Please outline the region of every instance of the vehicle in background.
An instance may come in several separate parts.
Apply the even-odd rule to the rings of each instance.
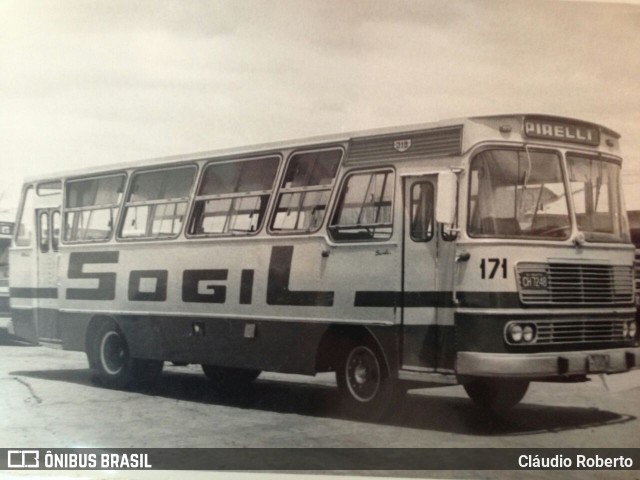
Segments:
[[[0,335],[5,335],[7,330],[11,326],[10,317],[9,284],[9,252],[13,231],[13,222],[0,221]]]
[[[640,320],[640,210],[627,211],[629,221],[631,240],[635,247],[635,278],[636,300],[637,306],[638,308],[636,318]]]

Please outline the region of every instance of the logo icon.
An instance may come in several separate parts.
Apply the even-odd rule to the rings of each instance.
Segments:
[[[7,464],[8,468],[22,469],[23,468],[39,468],[39,450],[7,450]]]
[[[411,140],[409,139],[404,139],[402,140],[398,140],[394,141],[394,149],[401,153],[407,151],[411,146]]]

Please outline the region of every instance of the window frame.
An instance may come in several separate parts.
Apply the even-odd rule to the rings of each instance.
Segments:
[[[325,226],[327,219],[332,217],[329,214],[333,208],[334,199],[336,191],[336,187],[341,174],[341,170],[345,157],[345,150],[343,146],[339,145],[333,145],[316,148],[294,150],[290,153],[279,177],[279,181],[271,206],[267,231],[271,236],[304,235],[310,235],[318,232]],[[304,195],[309,192],[321,192],[328,191],[329,195],[322,220],[314,230],[295,230],[291,229],[287,230],[273,228],[278,211],[278,207],[280,199],[283,194],[293,194],[300,193]],[[312,154],[318,152],[329,152],[336,151],[340,152],[335,174],[330,184],[324,185],[317,185],[301,187],[282,187],[289,167],[296,156],[304,154]]]
[[[582,151],[575,149],[567,149],[563,151],[563,158],[566,169],[566,181],[567,197],[570,198],[570,205],[572,221],[572,226],[579,232],[585,235],[585,242],[590,243],[598,244],[611,243],[617,244],[629,242],[625,238],[625,225],[627,213],[624,207],[624,191],[622,179],[622,158],[610,156],[599,152]],[[615,208],[618,212],[618,227],[620,231],[617,237],[615,233],[588,231],[581,229],[578,220],[578,215],[574,193],[572,189],[570,162],[569,157],[591,160],[595,160],[615,165],[619,168],[618,175],[616,179],[617,193],[615,200],[616,203]],[[616,217],[612,211],[607,212],[613,221]],[[627,230],[630,230],[627,224]]]
[[[159,165],[137,169],[130,172],[126,187],[121,202],[121,207],[117,224],[116,235],[116,241],[125,243],[132,242],[159,241],[173,240],[179,237],[183,232],[189,217],[190,208],[194,195],[194,187],[198,183],[200,171],[199,164],[190,162],[182,164]],[[126,218],[126,210],[128,207],[151,206],[171,204],[177,204],[185,202],[185,208],[184,219],[180,228],[176,234],[169,236],[156,236],[122,237],[122,231]],[[192,182],[187,196],[178,198],[137,201],[131,202],[127,201],[133,187],[135,176],[141,174],[181,169],[192,168],[194,171]]]
[[[330,239],[336,243],[383,243],[391,241],[394,237],[396,193],[397,173],[395,168],[389,164],[385,166],[359,168],[346,171],[340,181],[339,187],[336,191],[336,198],[333,204],[326,229]],[[385,239],[377,239],[373,238],[367,239],[337,239],[332,231],[334,219],[340,207],[342,193],[346,187],[347,183],[351,177],[358,175],[363,175],[368,174],[373,175],[379,173],[392,173],[391,210],[391,219],[389,224],[391,228],[390,236]],[[373,228],[383,226],[382,223]]]
[[[49,218],[50,234],[51,250],[58,253],[62,234],[62,215],[60,209],[54,209],[50,211]],[[57,216],[58,228],[58,232],[56,235],[55,224],[55,219]]]
[[[39,253],[44,254],[49,252],[51,248],[51,241],[50,232],[51,224],[48,209],[42,209],[38,211],[37,225],[38,249]],[[43,224],[42,219],[44,218],[46,222],[46,228],[43,228]],[[43,240],[45,241],[43,244]]]
[[[437,227],[437,223],[435,220],[435,215],[437,194],[436,190],[437,184],[429,180],[425,179],[416,181],[411,185],[411,189],[409,193],[409,235],[412,241],[416,243],[427,243],[431,241],[436,234]],[[413,190],[420,185],[428,185],[431,187],[432,203],[432,209],[430,222],[431,224],[431,231],[428,238],[417,238],[414,236],[413,223]]]
[[[560,149],[544,145],[532,145],[525,143],[514,145],[494,144],[486,145],[474,151],[469,155],[468,166],[466,204],[466,220],[465,224],[466,234],[470,239],[487,239],[535,241],[548,242],[567,242],[570,238],[574,227],[573,208],[568,197],[567,192],[568,183],[567,182],[566,161],[564,152]],[[562,238],[558,237],[557,238],[543,237],[528,235],[521,235],[517,236],[492,234],[479,234],[471,232],[471,225],[473,214],[471,207],[472,195],[473,167],[473,163],[479,155],[486,151],[493,150],[505,150],[518,152],[527,151],[527,148],[538,153],[547,153],[555,155],[559,161],[559,169],[561,176],[561,182],[565,191],[565,200],[569,222],[569,232],[567,236]]]
[[[252,237],[257,235],[262,231],[270,216],[269,214],[274,200],[274,194],[278,189],[278,182],[281,177],[283,165],[283,158],[282,154],[278,152],[274,153],[247,157],[242,157],[210,160],[202,165],[201,171],[198,179],[196,187],[192,194],[192,199],[184,232],[186,238],[192,239],[215,238],[242,237]],[[195,220],[196,208],[196,203],[202,201],[257,197],[267,194],[268,191],[268,198],[263,218],[256,230],[252,232],[236,232],[206,233],[198,234],[190,232],[190,227]],[[202,195],[197,195],[205,178],[205,173],[208,168],[213,165],[236,163],[267,159],[276,158],[278,163],[273,181],[270,190]]]
[[[107,243],[113,239],[119,223],[119,218],[121,214],[129,177],[127,171],[117,170],[119,171],[108,172],[87,176],[67,178],[64,182],[63,187],[62,209],[61,216],[61,228],[60,243],[63,245],[84,244]],[[78,182],[102,178],[114,177],[123,176],[123,192],[119,203],[95,205],[88,207],[67,207],[67,195],[70,183]],[[68,240],[66,235],[67,231],[67,220],[66,222],[67,213],[71,212],[97,210],[104,210],[110,208],[118,208],[109,236],[102,239],[94,239],[88,240],[84,239],[78,240]]]

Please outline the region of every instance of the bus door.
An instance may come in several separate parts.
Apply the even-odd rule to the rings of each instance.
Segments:
[[[60,208],[44,208],[36,210],[37,242],[37,328],[38,338],[41,342],[60,343],[61,339],[60,327],[58,317],[58,275],[60,231]]]
[[[437,175],[403,177],[404,214],[403,257],[403,329],[402,368],[411,370],[434,371],[437,365],[438,328],[437,313],[440,296],[437,291],[438,283],[438,247],[439,241],[435,219],[435,209],[437,182]]]

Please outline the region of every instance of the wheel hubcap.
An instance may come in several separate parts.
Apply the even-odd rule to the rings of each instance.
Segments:
[[[100,354],[102,366],[106,372],[112,375],[117,375],[124,367],[126,360],[126,347],[122,338],[116,331],[109,331],[102,339],[100,347]]]
[[[359,346],[352,350],[347,360],[346,367],[346,382],[351,395],[357,400],[361,402],[367,402],[372,400],[376,395],[380,386],[380,367],[375,353],[367,347],[363,346]]]

